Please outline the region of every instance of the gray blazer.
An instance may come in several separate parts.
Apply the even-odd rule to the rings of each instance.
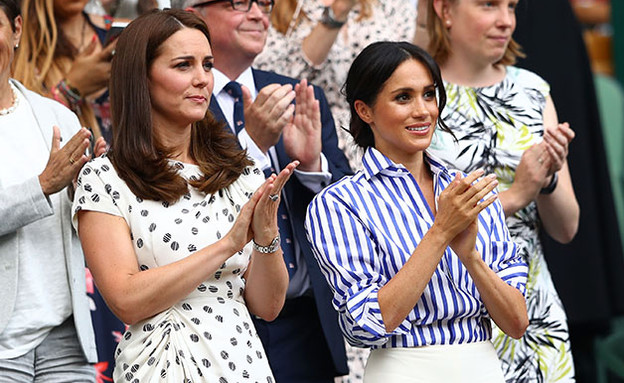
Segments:
[[[71,292],[74,321],[79,340],[87,360],[91,363],[98,361],[88,299],[86,293],[85,264],[80,243],[72,227],[71,220],[71,209],[72,203],[67,196],[66,190],[62,190],[61,207],[60,211],[55,212],[42,191],[37,175],[23,183],[5,189],[0,178],[0,333],[4,330],[14,309],[17,292],[18,268],[18,231],[21,227],[54,214],[61,214],[61,221],[66,264]],[[12,79],[10,81],[25,95],[38,123],[37,127],[22,127],[33,129],[39,129],[50,150],[52,138],[52,125],[57,125],[60,129],[62,137],[66,143],[81,127],[77,118],[71,111],[55,101],[46,98],[24,88],[22,84]],[[0,162],[7,164],[13,159],[3,158]]]

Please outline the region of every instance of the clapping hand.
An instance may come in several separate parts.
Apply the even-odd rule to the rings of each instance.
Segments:
[[[57,126],[53,126],[53,135],[50,154],[48,162],[43,172],[39,175],[39,179],[42,190],[45,195],[51,195],[61,190],[70,184],[75,178],[82,167],[90,158],[85,155],[85,151],[89,145],[89,138],[91,134],[85,127],[81,129],[70,139],[68,143],[61,148],[60,145],[61,139],[60,130]],[[107,143],[104,142],[104,148]]]
[[[544,134],[544,141],[546,144],[546,149],[549,155],[549,163],[548,176],[560,170],[567,159],[569,143],[574,139],[575,135],[574,131],[570,128],[568,122],[558,124],[557,128],[546,128]]]
[[[275,84],[270,84],[260,90],[255,100],[252,100],[251,93],[248,88],[242,86],[245,122],[245,129],[250,137],[262,152],[266,153],[269,149],[277,143],[285,127],[292,119],[294,113],[295,107],[292,103],[296,96],[295,92],[290,84],[283,85]]]
[[[320,155],[322,147],[322,138],[321,134],[322,130],[319,101],[315,99],[313,88],[305,79],[295,86],[296,98],[296,105],[295,114],[292,122],[288,124],[284,130],[284,143],[286,152],[289,157],[300,161],[300,171],[317,172],[321,171],[321,164]]]
[[[277,235],[278,231],[277,224],[277,209],[279,205],[281,191],[284,185],[298,164],[298,161],[293,161],[277,175],[274,174],[269,177],[252,196],[250,200],[243,206],[233,226],[224,238],[229,241],[233,253],[240,250],[253,238],[259,243],[266,244],[270,243]]]
[[[440,195],[438,201],[438,209],[433,226],[437,225],[450,241],[451,247],[464,263],[465,258],[474,255],[478,225],[477,219],[479,214],[497,199],[497,195],[492,195],[482,201],[498,184],[495,174],[491,174],[478,180],[483,174],[483,170],[479,169],[462,178],[459,172],[451,183]]]

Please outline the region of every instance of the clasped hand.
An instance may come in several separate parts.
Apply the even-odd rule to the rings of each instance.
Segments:
[[[321,166],[320,155],[322,149],[320,108],[318,100],[315,99],[313,87],[304,79],[293,88],[290,84],[281,85],[277,84],[271,84],[261,89],[254,102],[251,98],[251,93],[246,87],[242,86],[245,118],[245,129],[251,138],[261,150],[265,153],[279,141],[281,135],[283,135],[286,154],[291,158],[300,161],[299,168],[303,171],[320,171]],[[295,104],[291,103],[295,99]]]
[[[452,183],[439,195],[434,225],[464,263],[468,261],[468,257],[475,256],[476,237],[478,230],[478,215],[498,198],[496,193],[483,200],[498,184],[496,177],[493,173],[478,180],[484,173],[480,168],[463,178],[458,172]]]
[[[242,208],[233,226],[225,237],[230,242],[233,253],[240,250],[253,238],[255,242],[261,245],[268,245],[278,235],[277,216],[278,207],[281,201],[281,192],[284,185],[288,180],[299,163],[298,161],[293,161],[278,174],[269,176],[246,204]]]
[[[567,158],[569,144],[575,136],[568,123],[561,123],[556,128],[545,128],[543,141],[532,146],[528,149],[524,151],[515,173],[513,188],[526,196],[521,206],[526,206],[528,203],[536,198],[542,188],[548,185],[553,174],[561,169]]]

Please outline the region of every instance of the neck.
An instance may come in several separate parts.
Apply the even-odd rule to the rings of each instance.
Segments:
[[[6,109],[12,106],[14,102],[14,95],[13,91],[10,86],[8,81],[8,77],[2,76],[2,79],[0,79],[0,109]]]
[[[191,124],[185,127],[175,128],[168,126],[164,128],[158,124],[154,123],[154,134],[159,142],[170,154],[170,158],[179,161],[186,163],[195,163],[190,154],[191,128]]]
[[[226,59],[224,60],[219,60],[219,57],[228,57],[223,55],[219,55],[215,50],[214,55],[215,59],[215,63],[214,67],[224,74],[230,80],[235,80],[246,70],[253,65],[253,60],[239,60],[239,62],[233,62],[237,60]]]
[[[66,18],[59,20],[59,27],[72,44],[79,50],[83,48],[84,43],[89,41],[85,35],[91,32],[87,25],[87,21],[81,12]]]
[[[493,64],[487,61],[465,60],[455,55],[450,55],[446,62],[441,67],[442,75],[445,81],[459,85],[473,87],[480,87],[489,86],[499,82],[504,78],[506,72],[505,67],[499,64]]]

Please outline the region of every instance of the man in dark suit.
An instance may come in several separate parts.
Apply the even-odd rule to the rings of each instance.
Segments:
[[[334,123],[322,89],[309,87],[305,80],[301,82],[270,72],[259,71],[251,68],[254,58],[264,49],[273,1],[269,0],[231,2],[227,0],[173,0],[173,8],[184,8],[199,15],[207,23],[211,35],[214,60],[214,86],[210,109],[217,119],[228,122],[228,126],[237,136],[241,145],[265,172],[278,171],[295,158],[300,164],[282,192],[282,199],[278,215],[284,255],[289,272],[290,280],[285,306],[277,319],[269,323],[257,318],[254,322],[264,346],[277,383],[318,382],[333,382],[333,378],[348,373],[343,338],[339,328],[337,315],[331,304],[332,295],[313,256],[304,231],[306,207],[314,195],[324,187],[351,172],[347,160],[338,147]],[[313,94],[318,103],[310,102]]]

